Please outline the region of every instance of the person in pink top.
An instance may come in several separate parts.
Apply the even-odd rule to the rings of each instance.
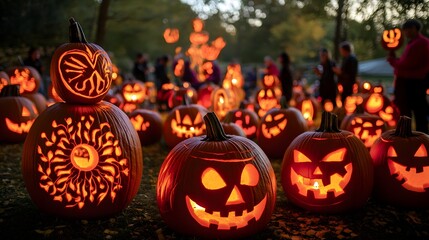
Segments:
[[[387,60],[392,65],[396,77],[394,93],[395,98],[394,101],[399,110],[401,115],[405,115],[410,117],[414,114],[415,121],[417,130],[428,134],[428,120],[429,108],[426,96],[427,81],[429,81],[429,39],[423,36],[420,32],[422,26],[420,22],[411,18],[402,25],[403,33],[407,38],[408,42],[404,51],[401,57],[397,58],[394,51],[390,52]]]
[[[275,63],[271,57],[270,56],[266,56],[265,58],[264,56],[264,61],[265,67],[264,74],[267,75],[272,75],[277,76],[279,75],[279,71]]]

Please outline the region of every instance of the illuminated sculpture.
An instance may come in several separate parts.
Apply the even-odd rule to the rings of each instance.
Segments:
[[[393,28],[395,29],[385,30],[384,30],[382,35],[381,40],[382,47],[386,49],[387,50],[395,50],[399,49],[402,45],[403,41],[403,36],[401,30],[398,28]]]
[[[102,48],[93,44],[87,44],[81,27],[74,19],[70,19],[70,37],[72,41],[79,42],[61,46],[56,50],[52,63],[53,85],[66,103],[56,103],[40,114],[30,130],[24,144],[22,162],[22,173],[26,187],[33,202],[43,211],[50,214],[70,218],[96,218],[116,214],[123,210],[131,201],[137,192],[140,184],[142,173],[142,153],[139,138],[128,117],[117,106],[98,100],[105,95],[104,88],[110,89],[111,80],[111,62],[107,55],[103,54]],[[90,64],[82,74],[74,71],[83,59],[89,60],[84,64]],[[71,75],[60,75],[63,73],[71,73]],[[55,57],[63,58],[64,62]],[[84,54],[81,48],[86,49]]]

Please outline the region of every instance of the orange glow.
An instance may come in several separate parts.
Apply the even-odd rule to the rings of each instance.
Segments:
[[[188,138],[202,135],[205,130],[205,125],[203,121],[202,117],[200,113],[197,113],[193,122],[189,114],[184,114],[183,119],[179,110],[175,110],[175,116],[176,117],[171,120],[171,124],[172,134],[175,134],[177,137],[182,138]]]
[[[227,67],[226,74],[224,79],[222,85],[224,88],[230,88],[233,86],[235,86],[239,88],[242,88],[244,84],[244,81],[241,70],[241,66],[238,64],[229,64]]]
[[[138,81],[134,81],[130,83],[125,83],[122,90],[122,94],[125,101],[125,102],[130,103],[143,103],[146,97],[146,89],[143,83],[137,82]]]
[[[35,119],[29,120],[25,122],[17,123],[13,122],[11,119],[7,118],[5,118],[5,122],[8,129],[12,132],[19,134],[28,133]]]
[[[388,158],[388,165],[391,175],[396,175],[396,179],[402,183],[402,187],[410,191],[417,192],[425,192],[425,189],[429,187],[429,166],[422,166],[423,170],[418,172],[416,168],[411,168],[400,164],[395,162]]]
[[[86,50],[74,49],[66,51],[59,57],[58,71],[60,74],[60,79],[68,91],[73,94],[88,99],[92,99],[104,95],[110,88],[112,81],[112,65],[106,53],[102,50],[98,50],[93,52],[86,46]]]
[[[270,109],[279,107],[279,101],[276,97],[273,89],[261,89],[257,94],[257,98],[256,100],[260,108],[258,112],[259,117],[263,117],[266,113]]]
[[[28,117],[31,116],[30,110],[24,106],[22,106],[22,111],[21,116],[23,116],[24,118],[24,116]]]
[[[377,113],[381,110],[383,109],[384,101],[383,95],[382,94],[374,93],[370,95],[366,103],[365,107],[367,112],[370,113]]]
[[[252,164],[246,164],[242,171],[240,183],[242,185],[252,186],[256,186],[258,184],[259,180],[259,173],[255,166]]]
[[[148,121],[145,122],[144,119],[145,118],[141,115],[136,115],[136,116],[131,118],[130,120],[136,131],[141,131],[145,132],[150,126],[150,122]]]
[[[127,113],[130,113],[138,108],[138,106],[136,104],[132,103],[126,103],[122,106],[122,110]]]
[[[309,99],[302,100],[301,111],[304,117],[307,121],[311,122],[313,121],[314,113],[315,108],[314,110],[313,102]]]
[[[416,152],[414,156],[417,157],[426,157],[428,156],[426,148],[422,143]]]
[[[234,205],[244,203],[244,201],[240,192],[236,185],[234,187],[230,195],[227,200],[226,204],[224,205]]]
[[[342,162],[344,160],[344,156],[346,152],[346,148],[343,148],[336,150],[330,153],[323,158],[322,162]]]
[[[327,100],[326,102],[325,100],[324,106],[324,110],[328,112],[332,112],[334,109],[333,103],[329,100]]]
[[[6,78],[2,78],[0,75],[0,92],[6,84],[7,86],[8,84],[8,80]],[[1,75],[1,71],[0,73]]]
[[[10,75],[10,83],[12,84],[16,84],[20,85],[19,90],[21,94],[25,92],[33,92],[37,91],[36,86],[37,86],[36,81],[36,80],[32,75],[29,69],[28,68],[24,68],[22,69],[15,69],[14,71],[14,75]]]
[[[295,150],[293,151],[294,155],[294,162],[299,163],[307,163],[312,162],[306,155],[297,150]]]
[[[280,113],[281,114],[278,114],[273,118],[272,114],[268,114],[263,121],[261,127],[262,133],[265,138],[270,139],[275,137],[281,133],[286,128],[287,124],[287,118],[285,118],[284,114]],[[274,122],[272,125],[273,120],[274,118]]]
[[[213,190],[221,189],[222,188],[226,187],[226,184],[223,179],[220,175],[215,169],[211,168],[207,168],[202,174],[201,180],[202,178],[202,183],[206,189]]]
[[[180,36],[179,31],[177,28],[166,28],[163,34],[164,40],[167,42],[165,43],[170,43],[168,44],[174,43],[178,41]]]
[[[384,121],[380,120],[376,120],[375,124],[372,123],[368,121],[364,121],[361,117],[357,117],[351,121],[351,129],[348,129],[357,137],[361,140],[367,148],[370,148],[373,144],[381,135],[383,131],[384,127]]]
[[[42,132],[40,136],[41,140],[37,148],[37,150],[40,160],[38,164],[38,171],[40,175],[40,179],[39,186],[47,192],[52,197],[54,201],[64,202],[67,208],[76,207],[82,209],[85,205],[90,203],[99,204],[107,198],[114,202],[117,194],[122,188],[121,182],[129,176],[128,160],[122,157],[122,150],[117,139],[111,131],[109,123],[96,123],[93,116],[82,116],[80,120],[74,121],[70,118],[51,122],[52,132]]]
[[[388,150],[387,155],[389,157],[397,157],[397,154],[395,150],[391,145]]]
[[[184,73],[184,61],[183,59],[179,59],[177,62],[177,63],[174,68],[174,75],[177,77],[182,77]]]
[[[388,48],[396,48],[400,44],[400,40],[402,36],[401,31],[400,29],[396,28],[395,29],[389,30],[384,30],[383,32],[382,39],[386,44]]]
[[[364,82],[363,86],[363,90],[364,89],[369,91],[371,88],[371,84],[368,82]]]
[[[199,18],[195,18],[194,20],[193,18],[192,24],[193,30],[196,32],[201,32],[204,26],[204,22],[200,19]]]

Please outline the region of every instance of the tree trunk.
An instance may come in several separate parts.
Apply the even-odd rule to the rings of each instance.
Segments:
[[[341,41],[342,37],[342,27],[343,19],[342,15],[344,10],[345,1],[347,0],[338,0],[338,7],[336,17],[336,22],[334,38],[334,58],[337,62],[339,59],[339,45]]]
[[[110,2],[110,0],[102,0],[99,7],[98,19],[97,24],[96,37],[95,42],[100,45],[104,44],[104,40],[106,32],[106,23],[108,19],[108,13]]]

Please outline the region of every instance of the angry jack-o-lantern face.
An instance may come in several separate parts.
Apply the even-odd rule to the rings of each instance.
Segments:
[[[429,189],[429,161],[427,148],[424,144],[420,144],[417,149],[411,157],[408,152],[413,152],[414,147],[413,150],[407,148],[407,151],[401,152],[400,150],[396,151],[394,145],[390,146],[387,152],[388,161],[388,165],[391,175],[395,176],[396,179],[401,182],[402,185],[405,189],[416,192],[425,192],[428,187]]]
[[[145,100],[146,94],[146,90],[144,84],[138,81],[129,81],[131,82],[124,83],[122,87],[122,95],[126,103],[133,103],[137,104],[141,103]]]

